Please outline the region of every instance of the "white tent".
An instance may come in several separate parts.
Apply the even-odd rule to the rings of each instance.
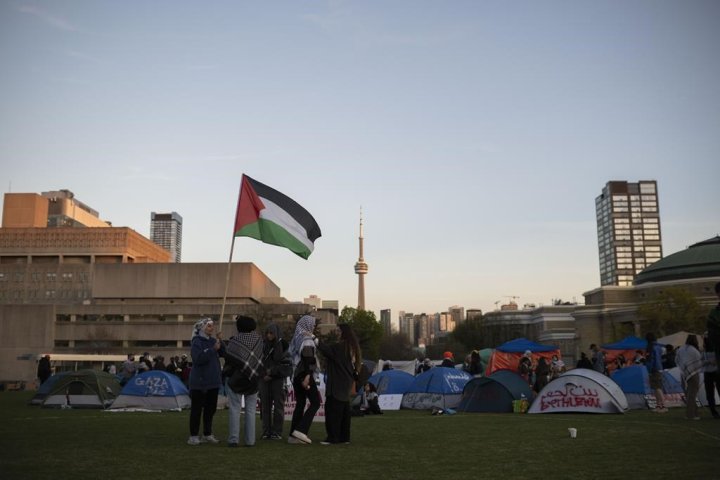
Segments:
[[[702,335],[684,331],[681,331],[665,336],[657,340],[658,343],[664,345],[671,345],[675,348],[685,344],[687,339],[688,335],[696,335],[701,350],[703,349],[704,343]]]
[[[376,364],[374,370],[371,374],[375,374],[383,370],[383,368],[388,362],[392,368],[392,369],[401,370],[411,374],[415,376],[416,369],[418,364],[417,360],[404,361],[400,361],[379,359]]]
[[[617,384],[608,377],[594,370],[576,368],[551,381],[541,390],[529,409],[527,413],[624,413],[628,408],[628,403],[625,395]]]

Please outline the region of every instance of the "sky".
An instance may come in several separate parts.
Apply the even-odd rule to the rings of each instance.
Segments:
[[[178,212],[183,218],[183,262],[228,262],[240,179],[243,173],[290,196],[312,213],[323,231],[307,261],[284,249],[243,237],[235,241],[233,262],[254,262],[292,302],[313,295],[357,307],[357,262],[360,209],[364,220],[366,309],[434,313],[455,305],[489,311],[515,297],[517,303],[549,304],[555,299],[583,303],[583,293],[600,286],[594,202],[608,180],[657,180],[664,254],[668,255],[720,233],[720,215],[717,209],[720,167],[720,3],[712,0],[542,1],[157,1],[1,0],[0,5],[0,189],[4,193],[68,189],[115,226],[127,226],[148,237],[151,212]]]

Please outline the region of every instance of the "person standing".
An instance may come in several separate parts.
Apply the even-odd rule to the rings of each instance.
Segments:
[[[696,335],[688,335],[685,345],[678,348],[675,355],[675,363],[680,368],[681,376],[685,390],[686,412],[686,419],[699,420],[698,411],[696,400],[699,389],[700,382],[699,378],[703,368],[703,360]]]
[[[41,385],[51,376],[52,372],[50,360],[50,355],[45,354],[39,361],[37,371],[37,376]]]
[[[649,373],[650,386],[656,399],[656,407],[653,412],[660,413],[665,413],[668,411],[664,404],[664,399],[662,379],[662,346],[657,343],[657,339],[653,331],[646,334],[647,345],[646,350],[646,361],[645,365]]]
[[[325,422],[327,437],[321,444],[325,445],[341,443],[350,443],[351,412],[350,399],[354,381],[357,380],[362,363],[361,352],[357,338],[349,324],[339,324],[340,342],[330,346],[323,343],[318,343],[318,348],[327,360],[327,378],[325,404]]]
[[[221,370],[219,357],[224,356],[225,350],[219,334],[215,337],[215,330],[214,321],[210,318],[203,318],[194,325],[191,343],[191,356],[193,365],[189,377],[189,386],[191,402],[190,421],[189,419],[190,436],[187,443],[193,446],[203,443],[219,443],[213,434],[212,427],[213,418],[217,408],[218,393],[221,383]],[[203,424],[203,435],[199,436],[201,417]]]
[[[455,368],[455,363],[453,353],[449,351],[445,351],[443,355],[443,359],[440,365],[439,364],[440,367],[451,368]]]
[[[236,315],[236,326],[238,333],[230,338],[226,347],[226,364],[228,408],[229,425],[228,430],[228,446],[236,448],[239,444],[240,417],[243,400],[245,407],[244,436],[245,447],[255,446],[255,422],[257,399],[260,378],[265,375],[262,361],[263,349],[263,340],[256,331],[256,322],[253,318],[241,315]]]
[[[714,350],[716,360],[720,362],[720,302],[709,312],[707,320],[707,336]],[[715,284],[714,291],[719,300],[720,300],[720,282]]]
[[[286,341],[282,339],[279,326],[274,323],[270,323],[265,330],[263,352],[263,362],[265,369],[265,374],[260,383],[261,414],[263,429],[262,439],[281,440],[284,419],[285,391],[285,381],[292,373],[292,362],[289,352],[289,346]]]
[[[717,363],[713,346],[707,335],[704,339],[703,359],[704,373],[704,385],[707,402],[713,418],[719,419],[720,415],[716,409],[715,402],[716,388],[720,393],[720,377],[718,374]]]
[[[292,418],[288,443],[295,444],[311,444],[312,440],[307,435],[312,424],[313,418],[322,404],[315,377],[317,368],[316,351],[316,338],[314,334],[316,319],[310,315],[303,315],[297,322],[294,335],[290,344],[290,348],[294,369],[292,384],[296,403]],[[310,403],[306,410],[306,403]]]
[[[592,352],[592,365],[594,370],[600,373],[606,374],[605,355],[603,351],[598,348],[596,344],[591,344],[590,348]]]

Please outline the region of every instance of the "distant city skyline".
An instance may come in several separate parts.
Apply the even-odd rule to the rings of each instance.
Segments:
[[[664,256],[720,233],[716,180],[720,175],[720,55],[720,2],[679,2],[458,2],[236,2],[209,4],[180,0],[174,3],[49,1],[0,2],[0,103],[0,187],[2,193],[69,190],[116,227],[126,226],[149,238],[148,215],[153,211],[183,214],[182,262],[228,262],[241,175],[245,173],[293,198],[313,215],[323,232],[307,262],[286,250],[247,238],[236,239],[233,261],[254,263],[293,302],[313,294],[356,307],[358,284],[352,265],[358,253],[358,206],[363,208],[363,246],[371,268],[365,287],[366,308],[372,311],[441,312],[454,305],[487,311],[515,296],[518,303],[550,304],[554,299],[583,302],[582,293],[600,286],[595,198],[607,181],[657,180]]]

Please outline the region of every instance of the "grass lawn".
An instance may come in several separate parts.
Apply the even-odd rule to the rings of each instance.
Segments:
[[[229,478],[256,479],[307,479],[356,478],[384,480],[396,478],[441,480],[450,478],[557,479],[656,479],[660,478],[699,479],[720,478],[720,420],[711,419],[706,408],[701,411],[702,421],[685,421],[682,409],[672,409],[667,415],[635,410],[623,415],[578,415],[458,414],[451,416],[433,416],[425,411],[388,412],[384,415],[352,419],[352,445],[290,445],[285,442],[258,440],[255,448],[226,448],[227,410],[219,410],[215,418],[215,435],[223,441],[218,445],[187,446],[189,412],[145,413],[113,413],[95,410],[66,410],[44,409],[25,405],[34,392],[1,392],[0,397],[0,477],[4,479],[218,479]],[[309,435],[317,441],[324,439],[324,424],[314,424]],[[578,428],[578,438],[569,439],[567,427]]]

